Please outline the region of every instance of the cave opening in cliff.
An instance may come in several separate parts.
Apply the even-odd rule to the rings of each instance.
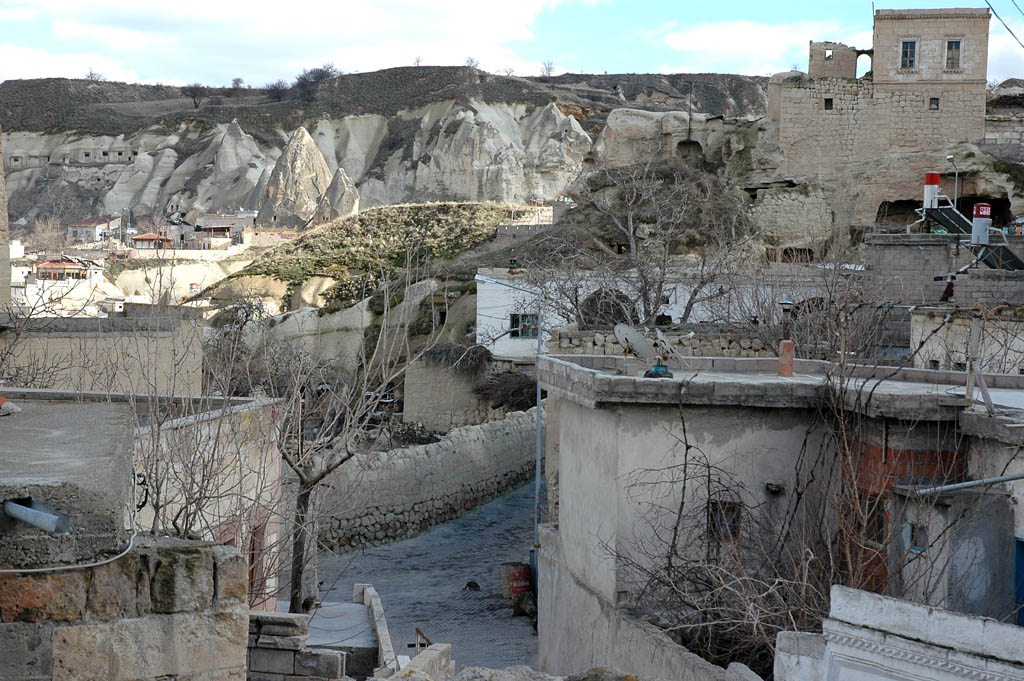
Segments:
[[[902,227],[910,224],[918,220],[920,216],[916,213],[916,209],[921,207],[921,199],[883,201],[877,209],[875,221],[877,225],[887,227]]]
[[[681,158],[686,159],[694,159],[702,155],[703,155],[703,149],[699,142],[692,140],[682,140],[676,146],[676,155]]]
[[[903,227],[915,222],[920,218],[915,209],[921,208],[921,199],[915,199],[884,201],[879,205],[876,215],[876,224],[885,227]],[[974,205],[978,203],[988,203],[991,207],[992,227],[1001,227],[1011,222],[1013,218],[1009,199],[982,195],[975,195],[965,196],[961,195],[957,202],[959,212],[969,219],[972,217]]]
[[[991,207],[992,227],[1002,227],[1012,222],[1013,218],[1010,202],[1008,198],[996,198],[989,196],[980,195],[965,196],[961,195],[958,200],[958,211],[969,219],[973,217],[973,210],[976,203],[988,203]]]

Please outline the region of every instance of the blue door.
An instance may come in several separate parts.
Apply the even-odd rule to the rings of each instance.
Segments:
[[[1021,626],[1024,626],[1024,540],[1015,537],[1015,574],[1014,578],[1015,590],[1016,623]]]

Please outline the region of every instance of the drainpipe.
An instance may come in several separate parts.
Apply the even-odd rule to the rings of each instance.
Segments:
[[[921,495],[951,491],[964,489],[987,485],[1024,479],[1024,473],[1007,475],[976,480],[933,487],[920,488],[916,490],[916,494]]]
[[[8,500],[3,502],[3,510],[6,515],[25,522],[56,536],[61,536],[68,533],[70,525],[70,520],[68,516],[42,503],[30,501],[26,504]]]

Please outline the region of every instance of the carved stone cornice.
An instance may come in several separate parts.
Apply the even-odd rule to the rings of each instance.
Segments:
[[[827,629],[822,633],[827,643],[862,651],[890,659],[914,665],[923,669],[939,670],[958,677],[978,681],[1021,681],[1024,677],[1024,669],[1021,675],[1009,676],[986,669],[971,666],[936,655],[928,655],[896,645],[891,634],[887,635],[884,643],[858,636],[848,632],[831,631]],[[947,650],[937,646],[936,650]],[[979,657],[979,662],[985,663]]]

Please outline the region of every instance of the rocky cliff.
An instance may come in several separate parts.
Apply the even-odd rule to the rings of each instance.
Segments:
[[[614,108],[634,108],[652,111],[690,110],[739,117],[760,115],[765,107],[765,79],[722,75],[568,75],[550,78],[509,78],[462,67],[411,67],[342,76],[322,84],[313,101],[275,100],[255,89],[237,97],[210,97],[196,110],[177,88],[55,79],[0,82],[0,121],[3,125],[12,218],[32,218],[39,207],[39,195],[62,180],[73,188],[82,211],[118,213],[130,208],[135,217],[195,216],[212,210],[255,209],[287,226],[305,223],[317,212],[329,185],[339,182],[329,203],[341,202],[337,216],[351,211],[357,190],[361,207],[438,200],[513,202],[550,199],[560,194],[579,173]],[[301,156],[317,177],[304,189],[294,184],[295,158],[284,153],[299,127],[308,131]],[[291,197],[282,204],[281,179],[289,181]],[[322,164],[310,153],[316,148],[322,156]]]

